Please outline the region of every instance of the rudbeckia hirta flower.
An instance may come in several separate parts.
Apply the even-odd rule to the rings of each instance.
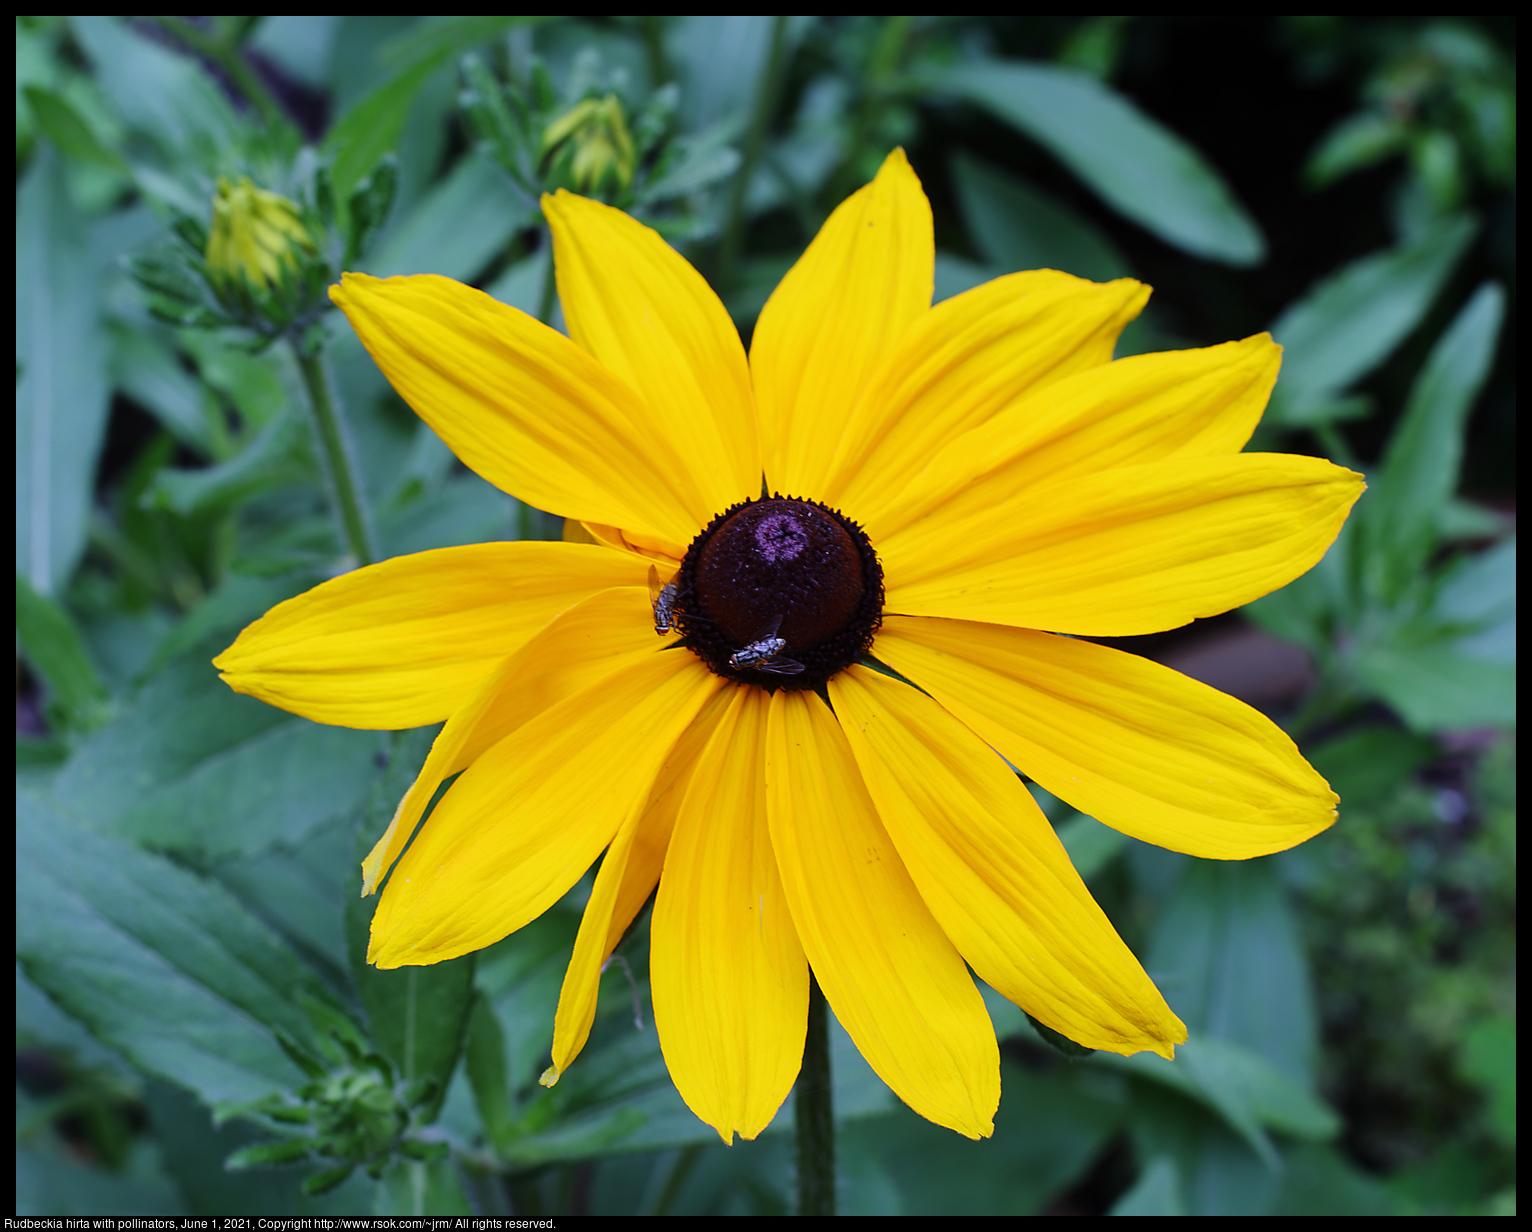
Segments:
[[[998,1043],[971,972],[1045,1024],[1089,1048],[1170,1055],[1187,1032],[1090,895],[1013,766],[1073,806],[1134,837],[1194,856],[1240,859],[1291,848],[1333,823],[1336,797],[1281,730],[1257,711],[1162,666],[1082,639],[1163,631],[1243,604],[1292,580],[1321,558],[1363,487],[1359,476],[1314,457],[1241,453],[1274,385],[1280,352],[1268,337],[1112,361],[1114,341],[1149,293],[1131,279],[1100,285],[1049,270],[1008,275],[934,306],[931,209],[900,150],[836,211],[761,312],[748,356],[717,295],[656,233],[616,210],[563,191],[544,200],[569,336],[448,278],[347,275],[331,294],[393,386],[470,468],[506,492],[566,518],[584,542],[493,542],[393,559],[331,580],[257,620],[216,662],[231,687],[322,723],[397,729],[445,721],[422,771],[364,866],[364,895],[388,878],[373,920],[369,960],[385,968],[442,961],[494,943],[546,911],[601,858],[560,998],[548,1082],[571,1064],[590,1032],[601,966],[653,892],[650,970],[655,1021],[668,1067],[685,1101],[727,1141],[760,1133],[791,1089],[802,1058],[810,973],[872,1068],[921,1115],[972,1137],[990,1134],[999,1095]],[[445,778],[461,773],[416,834],[424,808]]]

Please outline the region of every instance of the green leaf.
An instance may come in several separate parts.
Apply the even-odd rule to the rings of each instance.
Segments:
[[[1158,919],[1143,961],[1165,988],[1173,1008],[1196,1037],[1210,1036],[1254,1050],[1299,1081],[1314,1081],[1318,1028],[1305,953],[1273,859],[1237,862],[1191,861],[1167,909]]]
[[[18,186],[16,252],[18,386],[16,454],[17,568],[40,594],[60,593],[83,551],[98,457],[105,428],[108,400],[106,339],[100,323],[102,284],[87,228],[72,206],[57,153],[43,146]]]
[[[279,844],[295,843],[321,824],[344,815],[366,791],[376,773],[374,761],[382,746],[379,734],[316,725],[230,691],[207,661],[193,658],[175,661],[124,704],[114,720],[84,741],[56,781],[53,794],[60,805],[110,831],[141,844],[213,860],[259,853]]]
[[[314,477],[312,465],[304,450],[306,428],[296,414],[283,414],[262,426],[235,457],[213,466],[194,468],[165,468],[156,473],[144,495],[145,504],[183,517],[216,515],[241,504],[258,495],[311,481]]]
[[[1258,227],[1216,171],[1193,147],[1140,111],[1131,102],[1087,74],[1040,64],[986,60],[954,66],[928,81],[933,90],[977,103],[1044,146],[1109,204],[1165,241],[1195,255],[1237,266],[1255,265],[1265,258],[1265,243]]]
[[[1472,631],[1457,641],[1455,648],[1467,658],[1514,664],[1516,651],[1516,540],[1513,538],[1470,559],[1448,576],[1435,598],[1430,617],[1444,624],[1468,628]]]
[[[49,802],[18,792],[18,957],[29,977],[103,1041],[121,1050],[140,1068],[189,1089],[222,1114],[303,1082],[303,1075],[276,1042],[278,1029],[303,1040],[310,1030],[297,1004],[298,992],[323,997],[311,973],[283,943],[224,890],[167,861],[92,830]]]
[[[1350,661],[1352,671],[1381,699],[1397,710],[1413,730],[1424,733],[1515,723],[1516,716],[1516,676],[1514,666],[1466,657],[1453,648],[1445,646],[1375,645],[1360,648]]]
[[[1050,196],[1017,178],[959,151],[952,158],[953,185],[970,235],[981,253],[1002,272],[1053,268],[1095,281],[1107,281],[1127,275],[1130,267],[1105,236]]]
[[[189,154],[189,147],[199,138],[221,147],[232,143],[239,128],[234,112],[216,84],[194,58],[177,54],[137,33],[120,16],[71,16],[71,31],[93,65],[95,78],[118,116],[129,125],[156,138],[168,163]]]
[[[460,280],[472,280],[500,253],[516,230],[540,220],[535,205],[530,205],[490,158],[475,153],[465,158],[393,225],[384,241],[365,264],[378,275],[433,273]]]
[[[69,157],[127,173],[129,166],[119,153],[106,147],[65,98],[49,90],[35,86],[26,86],[24,93],[39,128]]]
[[[1496,1134],[1509,1146],[1514,1147],[1516,1139],[1516,1070],[1517,1052],[1516,1023],[1507,1015],[1497,1015],[1480,1021],[1470,1028],[1461,1045],[1458,1056],[1458,1069],[1467,1079],[1483,1089],[1489,1096],[1489,1121]]]
[[[59,724],[82,732],[98,725],[105,718],[107,693],[71,614],[58,602],[37,593],[19,573],[16,582],[17,637],[22,652],[48,688],[50,705]]]
[[[1184,1216],[1189,1214],[1182,1196],[1178,1170],[1173,1158],[1167,1154],[1155,1157],[1143,1171],[1130,1190],[1117,1200],[1108,1213],[1114,1216]]]
[[[379,897],[360,898],[360,857],[386,829],[398,803],[408,789],[425,758],[432,731],[414,731],[396,741],[383,774],[377,778],[364,806],[358,809],[358,866],[348,880],[347,935],[353,978],[367,1012],[374,1044],[391,1061],[404,1084],[428,1083],[432,1093],[426,1101],[424,1120],[431,1121],[439,1110],[463,1047],[474,998],[474,954],[432,965],[380,970],[366,963],[368,932]]]
[[[321,149],[334,158],[332,175],[333,189],[337,200],[348,201],[353,191],[385,155],[397,147],[414,98],[434,72],[441,68],[450,52],[444,49],[437,49],[381,85],[355,104],[330,128]]]
[[[1467,416],[1489,372],[1504,310],[1504,293],[1496,283],[1482,285],[1433,348],[1413,386],[1402,418],[1394,431],[1380,466],[1369,477],[1371,489],[1358,506],[1364,552],[1360,565],[1365,594],[1383,604],[1395,603],[1416,581],[1437,546],[1438,528],[1445,509],[1457,486]]]
[[[1312,188],[1322,188],[1352,172],[1372,165],[1404,149],[1408,130],[1399,118],[1367,111],[1346,117],[1327,133],[1309,159],[1304,172],[1307,181]]]
[[[1331,420],[1338,395],[1382,362],[1422,319],[1479,228],[1473,218],[1460,215],[1441,220],[1412,241],[1352,262],[1314,286],[1303,298],[1288,307],[1271,327],[1274,338],[1284,347],[1283,369],[1265,416],[1267,422],[1298,426]]]
[[[144,329],[121,330],[116,336],[111,358],[115,385],[151,414],[182,443],[194,447],[200,454],[209,455],[213,450],[208,420],[204,413],[204,393],[196,378],[183,367],[174,349],[165,342],[161,334]]]
[[[478,1214],[469,1203],[458,1168],[451,1159],[428,1161],[394,1159],[374,1190],[373,1213],[382,1216],[470,1216]]]
[[[517,1134],[514,1095],[505,1056],[504,1036],[488,997],[478,992],[471,1011],[465,1056],[467,1072],[480,1118],[490,1143],[497,1152],[505,1152]]]

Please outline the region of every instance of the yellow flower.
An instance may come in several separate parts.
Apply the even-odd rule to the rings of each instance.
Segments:
[[[565,192],[544,199],[569,337],[447,278],[347,276],[331,293],[395,388],[470,467],[504,490],[583,525],[595,542],[506,542],[431,551],[357,570],[278,606],[216,660],[231,687],[321,722],[380,729],[446,722],[418,779],[363,868],[366,894],[394,867],[374,918],[369,959],[384,968],[441,961],[491,944],[548,910],[602,855],[557,1010],[550,1082],[570,1064],[588,1037],[602,964],[656,886],[650,967],[655,1018],[667,1065],[686,1103],[727,1141],[760,1133],[791,1089],[802,1057],[810,969],[869,1064],[916,1112],[971,1137],[989,1135],[999,1094],[998,1045],[972,972],[1047,1025],[1090,1048],[1169,1055],[1187,1033],[1090,895],[1010,763],[1074,806],[1136,838],[1201,857],[1243,859],[1289,848],[1331,825],[1337,799],[1284,733],[1257,711],[1159,665],[1073,636],[1149,634],[1241,605],[1295,578],[1322,557],[1363,487],[1359,476],[1313,457],[1241,454],[1275,381],[1280,351],[1265,335],[1205,349],[1111,360],[1115,339],[1149,294],[1130,279],[1100,286],[1051,270],[1009,275],[932,307],[933,237],[929,205],[901,150],[836,211],[762,311],[748,355],[715,293],[658,235],[616,210]],[[422,811],[443,779],[462,772],[407,850]],[[868,642],[876,659],[919,687],[859,663]]]
[[[244,280],[263,289],[281,281],[285,274],[298,266],[297,250],[315,252],[314,240],[304,225],[297,204],[279,195],[256,187],[246,176],[233,185],[220,176],[213,204],[213,222],[206,253],[209,269],[219,280]]]

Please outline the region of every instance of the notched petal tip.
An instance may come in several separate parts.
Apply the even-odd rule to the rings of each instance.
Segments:
[[[550,1065],[539,1078],[539,1085],[549,1088],[553,1087],[558,1081],[562,1073],[557,1066]]]

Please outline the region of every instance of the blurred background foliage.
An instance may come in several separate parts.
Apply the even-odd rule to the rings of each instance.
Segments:
[[[1216,1214],[1515,1213],[1514,296],[1514,27],[1503,18],[17,18],[18,1211],[26,1214],[781,1213],[792,1204],[790,1108],[761,1139],[724,1149],[673,1092],[651,1028],[643,918],[609,969],[592,1045],[556,1089],[536,1086],[583,892],[476,959],[382,974],[360,962],[371,902],[356,898],[357,861],[386,822],[430,739],[318,727],[226,691],[207,663],[256,614],[359,560],[493,538],[558,537],[560,523],[475,479],[396,397],[322,297],[338,269],[450,275],[559,324],[537,194],[559,184],[605,198],[657,227],[713,281],[746,337],[768,294],[835,204],[905,145],[936,211],[938,299],[1012,270],[1051,266],[1094,279],[1134,275],[1157,289],[1118,354],[1211,344],[1269,328],[1286,349],[1282,377],[1253,448],[1317,453],[1367,472],[1370,489],[1322,565],[1240,613],[1127,645],[1244,697],[1282,720],[1343,797],[1339,825],[1296,851],[1242,865],[1201,862],[1141,845],[1044,798],[1081,872],[1193,1034],[1176,1059],[1064,1056],[997,997],[1005,1086],[994,1138],[972,1144],[899,1106],[837,1029],[834,1046],[841,1212]],[[256,278],[208,243],[219,193],[300,242]],[[316,379],[344,405],[345,441],[312,430]],[[334,444],[361,475],[354,524],[339,516]]]

